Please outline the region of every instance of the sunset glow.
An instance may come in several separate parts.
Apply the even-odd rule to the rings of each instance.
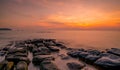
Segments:
[[[120,28],[120,4],[120,0],[0,0],[0,21],[0,27],[4,27],[21,28],[36,28],[36,27],[48,29],[50,28],[51,29],[108,29],[119,30]]]

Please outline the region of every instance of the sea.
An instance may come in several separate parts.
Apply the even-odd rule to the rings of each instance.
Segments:
[[[60,42],[64,43],[66,47],[73,48],[79,48],[92,49],[103,50],[113,48],[120,48],[120,31],[105,31],[91,30],[93,31],[87,30],[75,30],[77,31],[73,30],[70,31],[66,30],[67,31],[63,30],[38,30],[34,31],[26,30],[13,30],[11,31],[0,31],[0,48],[1,48],[8,46],[6,45],[13,41],[25,40],[30,39],[39,39],[43,38],[48,39],[55,39]],[[52,62],[57,65],[60,70],[69,70],[69,69],[66,64],[66,63],[71,62],[76,62],[85,63],[79,60],[73,59],[72,58],[68,60],[63,60],[59,57],[59,54],[61,54],[65,54],[66,52],[65,50],[61,50],[58,55],[57,53],[53,54],[51,54],[55,57],[55,61]],[[102,70],[91,65],[87,64],[87,66],[83,69],[81,70]],[[29,70],[40,70],[39,68],[35,67],[32,63],[32,62],[29,64],[28,69]],[[28,58],[29,58],[31,62],[33,57],[31,53],[29,53]],[[3,56],[2,58],[1,56],[0,60],[4,60]]]
[[[112,48],[120,48],[120,31],[106,31],[100,30],[102,31],[98,30],[73,30],[69,31],[71,30],[43,30],[45,31],[41,30],[32,31],[28,30],[13,30],[11,31],[0,31],[0,48],[3,47],[4,47],[8,44],[10,43],[8,42],[19,40],[35,39],[43,38],[48,39],[55,39],[59,41],[64,42],[67,47],[74,48],[91,48],[98,49],[102,50]]]

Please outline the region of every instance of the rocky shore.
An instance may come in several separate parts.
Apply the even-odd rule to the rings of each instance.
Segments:
[[[101,51],[94,49],[87,49],[79,48],[81,49],[70,48],[55,39],[31,39],[33,40],[15,41],[5,47],[0,49],[0,70],[30,70],[29,67],[32,64],[34,68],[37,68],[37,70],[116,70],[120,70],[120,50],[119,48],[115,48],[107,49],[103,51]],[[90,65],[91,66],[94,67],[91,69]],[[31,70],[33,70],[32,68]]]

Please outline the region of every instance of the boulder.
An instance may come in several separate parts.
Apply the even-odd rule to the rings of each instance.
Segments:
[[[120,57],[120,56],[115,55],[113,54],[107,53],[103,53],[98,56],[103,57],[108,57],[112,59],[119,59]]]
[[[64,49],[65,48],[67,47],[65,46],[64,45],[60,43],[56,43],[56,46]]]
[[[8,62],[7,61],[4,61],[0,62],[0,70],[4,70],[6,65],[7,65]]]
[[[116,48],[112,48],[106,52],[113,54],[120,56],[120,49]]]
[[[21,60],[18,64],[17,62],[16,69],[17,70],[28,70],[28,66],[26,62],[22,61]]]
[[[15,64],[19,62],[20,61],[25,61],[28,65],[30,62],[30,61],[28,57],[24,57],[18,56],[10,55],[4,58],[8,61],[13,61]]]
[[[116,68],[120,68],[120,58],[116,59],[113,59],[109,57],[104,57],[106,56],[102,57],[95,62],[95,64],[106,68],[112,68],[112,69]]]
[[[4,56],[6,53],[6,51],[2,51],[4,50],[0,51],[0,56]]]
[[[43,70],[59,70],[57,66],[53,63],[48,60],[44,61],[40,64],[40,69]]]
[[[58,52],[59,50],[60,49],[55,46],[48,46],[49,49],[53,52]]]
[[[75,58],[79,56],[78,55],[82,52],[80,51],[71,51],[67,53],[68,55]]]
[[[5,70],[13,70],[14,64],[14,62],[8,62],[5,68]]]
[[[6,51],[10,50],[9,49],[9,47],[5,47],[1,50]]]
[[[89,62],[95,62],[96,60],[100,58],[100,56],[96,55],[89,55],[85,57],[85,60]]]
[[[43,61],[50,60],[54,60],[56,59],[52,56],[48,55],[37,55],[39,56],[34,56],[32,60],[32,61],[34,65],[38,65]]]
[[[59,55],[63,61],[64,60],[70,59],[70,57],[65,55],[66,54],[61,54]]]
[[[78,54],[79,59],[80,58],[84,58],[84,59],[89,55],[91,54],[87,52],[82,52]]]
[[[28,53],[23,53],[17,52],[13,55],[18,56],[27,57],[28,55]]]
[[[33,50],[33,56],[40,55],[50,55],[50,53],[51,53],[49,49],[45,47],[40,47],[37,49]]]
[[[17,52],[23,53],[27,53],[27,48],[12,48],[14,49],[10,49],[8,52],[8,54],[13,54]]]
[[[90,49],[86,51],[92,55],[97,55],[101,54],[101,52],[97,50]]]
[[[72,62],[71,63],[67,63],[68,68],[71,70],[80,70],[86,66],[86,65],[82,63],[78,63]]]

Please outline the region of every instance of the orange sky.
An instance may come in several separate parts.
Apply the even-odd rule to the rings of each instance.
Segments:
[[[53,29],[101,29],[120,30],[120,0],[0,0],[0,27],[7,27],[23,29],[24,28],[36,28]]]

